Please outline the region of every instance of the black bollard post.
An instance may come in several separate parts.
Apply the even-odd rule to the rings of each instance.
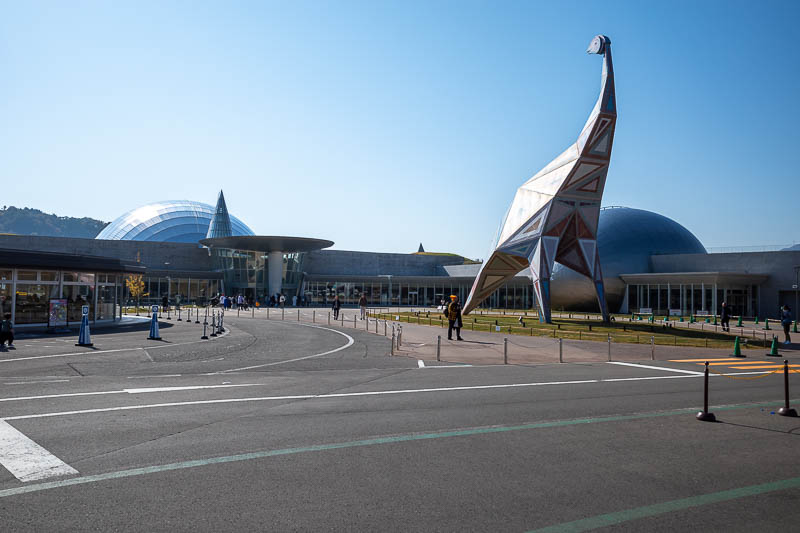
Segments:
[[[181,309],[179,307],[178,309],[178,319],[176,320],[181,321],[182,321],[181,313]]]
[[[203,334],[201,337],[201,339],[206,340],[208,339],[207,333],[206,328],[207,330],[207,322],[204,321],[203,326]]]
[[[195,311],[195,324],[200,324],[199,317],[199,308],[196,308]]]
[[[708,387],[709,369],[709,365],[708,361],[705,362],[704,381],[704,406],[703,411],[697,413],[696,418],[701,421],[705,421],[714,422],[716,421],[714,414],[708,411]]]
[[[785,402],[785,406],[778,410],[778,414],[783,416],[794,417],[798,416],[796,410],[790,407],[789,399],[789,395],[788,374],[789,373],[788,360],[784,360],[784,384]]]
[[[212,311],[211,320],[211,332],[210,336],[212,337],[216,337],[217,336],[216,329],[216,316]]]

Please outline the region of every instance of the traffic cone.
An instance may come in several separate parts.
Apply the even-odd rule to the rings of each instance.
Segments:
[[[765,320],[765,325],[763,329],[766,330],[770,330],[771,328],[769,326],[769,321],[767,317]]]
[[[152,315],[149,335],[148,338],[150,340],[161,340],[159,332],[159,327],[158,320],[157,316],[158,314],[156,310],[154,310]]]
[[[743,327],[743,320],[741,314],[738,318],[737,327]]]
[[[777,337],[773,336],[770,352],[766,355],[769,356],[775,356],[775,357],[779,356],[777,345]]]
[[[79,334],[78,344],[77,342],[74,346],[82,346],[91,347],[94,345],[91,341],[90,333],[90,329],[88,321],[88,315],[83,314]]]
[[[736,338],[735,336],[734,348],[732,356],[737,357],[744,357],[741,352],[740,341],[738,335]]]

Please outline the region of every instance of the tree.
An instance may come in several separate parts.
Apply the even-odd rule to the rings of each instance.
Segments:
[[[141,274],[131,274],[126,277],[125,282],[131,296],[131,297],[136,299],[136,314],[139,315],[139,299],[143,293],[145,288],[145,283]]]

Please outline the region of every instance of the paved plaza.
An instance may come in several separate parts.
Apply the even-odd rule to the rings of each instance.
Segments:
[[[344,309],[344,320],[328,322],[328,309],[261,310],[226,314],[222,335],[201,341],[203,326],[183,320],[160,320],[161,341],[147,340],[147,322],[92,332],[93,348],[75,346],[77,335],[21,334],[15,349],[0,353],[0,507],[4,531],[236,531],[383,530],[470,531],[698,530],[713,531],[788,530],[799,519],[800,470],[795,459],[800,420],[776,415],[783,401],[782,358],[800,366],[800,357],[789,350],[772,359],[761,350],[747,350],[743,359],[732,358],[724,351],[657,346],[653,355],[648,345],[618,345],[608,363],[606,343],[563,341],[564,364],[560,364],[554,339],[510,336],[509,364],[503,364],[503,334],[464,331],[464,343],[444,342],[436,361],[437,328],[404,324],[401,346],[391,351],[392,322],[352,320],[358,310]],[[711,360],[710,403],[719,423],[698,422],[693,415],[702,407],[704,360]],[[793,404],[800,404],[800,375],[789,376]]]

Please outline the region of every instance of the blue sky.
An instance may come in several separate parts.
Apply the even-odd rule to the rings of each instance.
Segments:
[[[444,2],[199,2],[0,2],[0,156],[1,204],[32,207],[59,214],[109,219],[149,201],[181,198],[213,203],[223,187],[230,210],[260,234],[316,237],[334,240],[338,249],[411,252],[423,241],[426,249],[482,258],[517,187],[575,140],[598,94],[601,60],[584,52],[594,34],[608,34],[613,43],[619,117],[604,203],[653,210],[684,224],[708,247],[793,243],[800,240],[797,225],[797,128],[800,111],[800,60],[797,55],[799,2]]]

